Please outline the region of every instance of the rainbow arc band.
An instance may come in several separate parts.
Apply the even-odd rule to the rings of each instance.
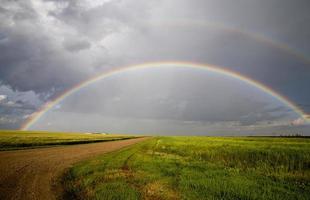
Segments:
[[[266,35],[256,32],[246,30],[239,27],[235,27],[225,23],[221,22],[208,21],[196,19],[176,19],[170,20],[164,19],[166,20],[159,20],[154,22],[153,26],[157,26],[161,29],[161,26],[180,27],[186,27],[184,28],[193,27],[197,27],[206,28],[214,30],[219,30],[225,33],[234,34],[249,38],[249,39],[268,45],[285,53],[296,58],[297,60],[302,62],[308,66],[310,66],[310,58],[305,55],[297,49],[293,48],[285,43],[279,41]]]
[[[222,67],[206,64],[202,64],[187,62],[153,62],[137,65],[132,65],[113,69],[109,71],[106,71],[85,81],[82,82],[67,90],[53,100],[48,102],[40,108],[37,112],[33,113],[25,123],[21,126],[20,130],[26,130],[30,129],[32,125],[39,121],[41,117],[45,115],[48,111],[71,95],[77,92],[81,89],[86,87],[96,82],[112,76],[125,72],[144,69],[155,68],[179,67],[184,68],[190,68],[206,70],[212,72],[224,75],[242,81],[247,84],[255,87],[279,100],[300,115],[301,118],[308,122],[310,116],[305,113],[291,101],[268,87],[254,80],[244,76],[240,74],[227,69],[223,69]]]

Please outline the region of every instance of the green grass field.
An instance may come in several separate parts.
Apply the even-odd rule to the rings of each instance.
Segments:
[[[0,150],[8,150],[30,148],[39,147],[53,145],[61,145],[78,144],[96,142],[117,140],[124,139],[132,138],[132,136],[117,135],[111,134],[112,135],[106,134],[96,134],[74,133],[62,133],[56,132],[34,131],[16,131],[0,130]]]
[[[125,149],[111,153],[80,163],[69,170],[64,176],[62,183],[66,191],[65,198],[70,199],[102,199],[106,200],[155,199],[235,199],[310,199],[310,139],[304,138],[234,137],[156,137]]]

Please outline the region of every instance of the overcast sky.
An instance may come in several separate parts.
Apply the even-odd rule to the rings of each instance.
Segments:
[[[148,62],[181,61],[212,64],[234,71],[262,83],[289,99],[306,113],[310,113],[310,2],[306,0],[169,0],[78,0],[74,1],[60,0],[28,0],[12,1],[0,0],[0,129],[18,129],[24,121],[44,104],[76,84],[91,77],[117,67]],[[260,90],[235,79],[222,75],[196,69],[183,69],[176,66],[168,69],[149,69],[124,73],[96,83],[78,92],[56,106],[32,127],[32,129],[82,131],[99,131],[128,133],[179,134],[203,134],[207,135],[228,134],[284,134],[297,133],[310,134],[310,125],[286,105]]]

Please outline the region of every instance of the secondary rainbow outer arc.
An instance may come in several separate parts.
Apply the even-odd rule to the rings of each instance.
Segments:
[[[153,63],[148,63],[137,65],[131,65],[119,68],[113,69],[109,71],[104,72],[77,85],[66,91],[57,97],[53,100],[48,102],[42,106],[40,110],[36,112],[21,126],[20,130],[26,130],[30,128],[34,124],[46,113],[57,104],[59,103],[74,93],[87,86],[91,84],[111,76],[124,72],[141,69],[154,68],[180,67],[187,68],[203,69],[208,71],[217,73],[221,74],[237,79],[255,87],[274,97],[283,103],[291,108],[297,113],[304,119],[307,120],[306,114],[293,103],[286,98],[272,90],[272,89],[256,81],[244,76],[240,74],[227,69],[224,69],[214,65],[193,63],[183,62],[151,62]]]
[[[221,30],[225,32],[239,34],[255,40],[255,41],[262,42],[289,54],[295,57],[300,61],[310,66],[310,58],[286,44],[275,40],[274,39],[263,34],[260,34],[255,32],[249,31],[239,28],[234,27],[230,25],[224,24],[226,23],[212,22],[200,20],[195,19],[195,20],[186,19],[178,20],[174,19],[176,20],[166,20],[162,21],[160,20],[156,22],[159,24],[163,24],[169,26],[197,26],[204,27],[213,28]],[[161,26],[163,25],[159,25],[157,26]]]

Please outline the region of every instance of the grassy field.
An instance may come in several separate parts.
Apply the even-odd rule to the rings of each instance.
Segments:
[[[111,134],[112,135],[106,134],[96,134],[74,133],[63,133],[55,132],[33,131],[14,131],[0,130],[0,150],[7,150],[18,149],[38,147],[42,146],[55,145],[59,145],[78,144],[95,142],[108,141],[132,138],[132,136],[117,135]]]
[[[231,137],[156,137],[117,152],[108,154],[80,163],[72,168],[64,175],[63,184],[66,192],[65,199],[102,199],[106,200],[139,199],[219,199],[310,199],[310,139],[300,138]]]

